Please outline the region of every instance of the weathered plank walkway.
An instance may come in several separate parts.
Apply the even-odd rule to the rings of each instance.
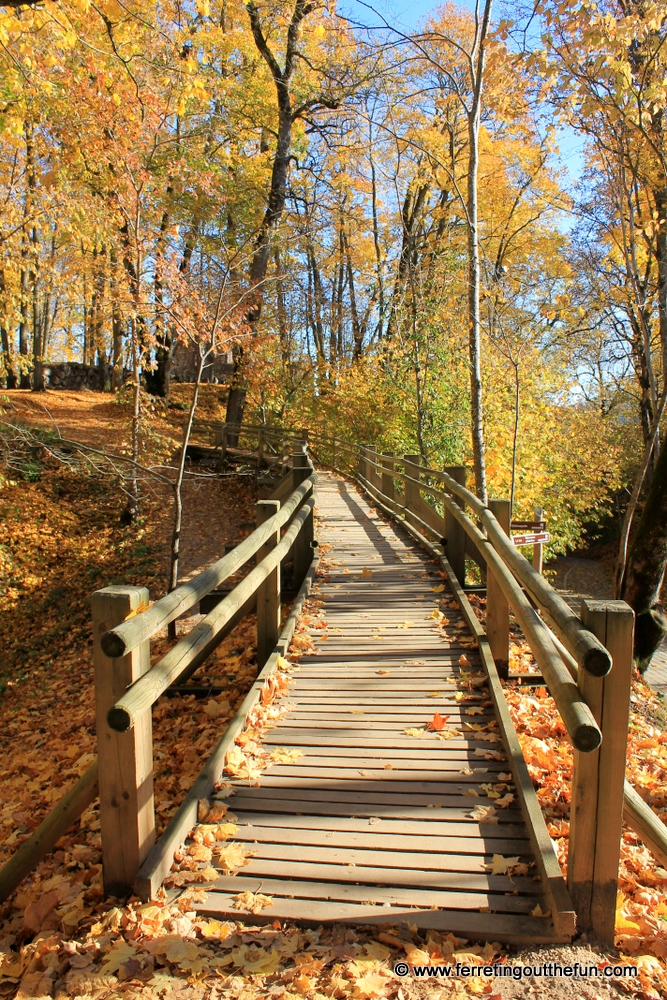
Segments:
[[[317,654],[303,656],[289,695],[292,711],[265,737],[268,745],[299,748],[303,755],[293,763],[270,767],[256,788],[237,780],[230,806],[239,819],[238,838],[257,852],[251,863],[232,878],[222,877],[199,908],[217,916],[240,917],[232,898],[244,889],[273,896],[273,905],[260,913],[264,920],[296,919],[302,922],[408,923],[470,937],[533,942],[555,940],[550,920],[532,915],[538,903],[546,909],[527,831],[516,798],[489,824],[472,817],[474,808],[494,805],[487,792],[514,793],[488,689],[461,678],[461,655],[466,673],[482,671],[478,652],[460,644],[473,642],[450,592],[433,592],[444,581],[421,548],[400,528],[384,522],[355,488],[338,476],[322,474],[318,484],[319,536],[328,564],[314,592],[327,628],[312,630]],[[418,739],[404,730],[420,730],[436,711],[447,718],[448,739],[427,731]],[[492,874],[493,854],[521,861],[517,873]],[[437,624],[432,612],[443,609],[449,622]]]

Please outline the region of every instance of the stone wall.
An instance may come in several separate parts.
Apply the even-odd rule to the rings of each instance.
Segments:
[[[97,367],[76,362],[56,363],[45,365],[44,372],[46,386],[51,389],[84,390],[100,391],[100,375]]]
[[[178,382],[191,382],[195,381],[198,360],[195,347],[185,347],[179,344],[175,347],[170,375],[171,380]],[[204,368],[202,379],[205,382],[213,382],[217,383],[227,382],[233,373],[232,353],[220,352]]]

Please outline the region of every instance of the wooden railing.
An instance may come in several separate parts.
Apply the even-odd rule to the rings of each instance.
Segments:
[[[210,795],[223,770],[225,757],[290,642],[298,614],[314,578],[317,562],[313,525],[313,468],[301,439],[293,452],[289,471],[276,486],[273,497],[257,502],[257,530],[199,575],[149,606],[149,594],[145,587],[111,586],[92,595],[98,758],[0,871],[0,901],[6,898],[87,807],[99,796],[104,888],[106,895],[121,897],[134,890],[147,899],[153,895],[172,865],[174,851],[196,823],[198,799]],[[152,705],[167,689],[188,679],[244,616],[255,610],[257,617],[257,655],[260,673],[238,712],[157,844],[153,798]],[[217,589],[252,560],[256,564],[228,594],[220,595],[212,610],[151,667],[150,639],[206,597],[215,598]],[[281,568],[289,558],[292,564],[292,586],[297,592],[290,614],[281,630]]]
[[[591,932],[601,941],[613,944],[615,906],[623,818],[635,830],[662,864],[667,863],[667,828],[625,779],[627,737],[631,683],[634,614],[625,601],[584,601],[579,617],[508,539],[511,516],[509,500],[490,500],[487,506],[465,486],[466,470],[462,466],[438,470],[423,466],[416,455],[379,454],[372,445],[360,445],[311,433],[308,441],[317,460],[353,477],[385,512],[397,519],[442,562],[478,639],[483,660],[508,676],[510,608],[521,627],[545,683],[556,704],[574,748],[568,869],[568,886],[577,915],[578,930]],[[482,628],[465,594],[466,557],[475,560],[486,575],[486,632]]]

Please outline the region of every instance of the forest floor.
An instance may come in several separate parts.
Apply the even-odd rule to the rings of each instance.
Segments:
[[[494,1000],[548,996],[552,1000],[667,996],[667,875],[629,831],[625,831],[617,918],[619,951],[609,956],[581,939],[572,947],[515,951],[492,942],[476,946],[448,935],[420,935],[409,928],[301,928],[273,923],[263,926],[197,917],[191,906],[198,892],[195,880],[176,901],[103,900],[98,811],[93,805],[0,909],[0,998],[188,998],[206,1000],[365,998],[485,997]],[[4,863],[94,758],[95,740],[89,598],[90,591],[115,582],[149,585],[152,599],[163,594],[171,517],[160,491],[145,496],[139,521],[125,528],[117,520],[123,503],[114,484],[45,462],[36,476],[6,480],[0,492],[0,635],[5,689],[0,701],[0,864]],[[254,621],[249,617],[216,651],[203,671],[226,689],[213,699],[162,698],[154,709],[155,795],[158,833],[177,807],[256,675]],[[562,861],[567,851],[571,751],[547,691],[509,686],[508,698],[533,778]],[[183,572],[190,576],[220,554],[223,543],[237,540],[241,522],[252,520],[253,486],[248,476],[194,483],[186,505]],[[45,427],[54,420],[63,435],[121,451],[128,436],[129,410],[90,393],[49,393],[44,397],[12,392],[0,419]],[[631,961],[640,971],[634,979],[429,980],[401,979],[392,970],[396,960],[530,964],[546,962],[593,964]],[[634,686],[629,759],[632,782],[662,815],[667,817],[667,738],[661,701],[636,677]],[[160,448],[178,443],[182,412],[156,416],[152,426]],[[512,648],[512,667],[526,669],[531,659],[519,639]],[[212,387],[206,404],[214,417],[219,404]],[[155,657],[166,648],[162,639],[151,650]],[[307,608],[299,628],[309,630]]]

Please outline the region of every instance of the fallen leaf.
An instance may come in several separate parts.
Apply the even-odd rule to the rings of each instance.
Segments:
[[[364,567],[361,572],[361,576],[365,578],[368,578],[372,576],[372,571],[366,567]]]
[[[232,842],[216,850],[215,854],[217,862],[222,870],[227,871],[242,867],[248,864],[255,853],[242,844],[234,842]]]
[[[403,730],[404,734],[411,737],[416,739],[421,738],[425,735],[425,729],[408,728]]]
[[[275,763],[291,764],[303,756],[303,751],[297,748],[292,749],[283,747],[277,747],[270,753],[270,759]]]
[[[485,869],[490,870],[493,875],[503,875],[507,874],[509,870],[520,863],[519,857],[512,857],[506,858],[498,854],[493,854],[492,862],[482,865]]]
[[[241,910],[245,910],[254,914],[258,914],[263,909],[273,905],[273,897],[267,896],[260,893],[255,894],[249,891],[244,891],[233,897],[234,901],[234,908]]]
[[[498,817],[497,812],[494,806],[477,805],[471,812],[469,816],[480,823],[494,824],[498,824]]]
[[[449,718],[449,716],[443,716],[436,712],[433,717],[428,723],[428,729],[434,731],[439,731],[444,729]]]

